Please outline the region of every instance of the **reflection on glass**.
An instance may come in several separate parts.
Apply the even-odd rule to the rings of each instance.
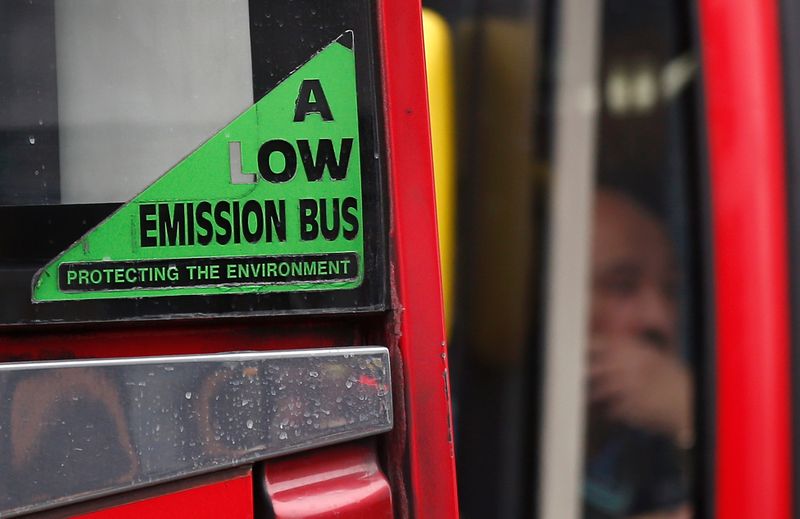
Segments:
[[[690,518],[687,453],[693,442],[692,377],[682,357],[679,329],[678,270],[674,248],[663,221],[632,196],[617,190],[602,188],[596,193],[591,264],[592,285],[589,336],[589,401],[586,451],[585,518]]]
[[[248,0],[32,0],[28,2],[0,1],[0,205],[76,204],[118,202],[130,199],[218,131],[253,103],[253,76]]]
[[[55,29],[62,203],[83,203],[127,200],[168,170],[251,104],[253,95],[248,6],[247,0],[140,0],[136,2],[121,0],[64,0],[55,3]]]

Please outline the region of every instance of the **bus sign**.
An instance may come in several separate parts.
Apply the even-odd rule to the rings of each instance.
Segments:
[[[348,31],[317,53],[238,117],[40,270],[33,279],[32,302],[102,299],[118,299],[180,295],[252,294],[358,288],[364,277],[364,222],[356,76],[352,31]],[[112,163],[107,174],[114,175]]]

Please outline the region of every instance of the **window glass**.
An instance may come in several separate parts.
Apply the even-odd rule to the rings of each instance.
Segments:
[[[130,2],[123,0],[68,0],[55,3],[55,22],[61,202],[72,203],[123,201],[132,197],[253,103],[248,6],[247,0],[175,0],[168,2],[153,0]]]
[[[585,518],[628,517],[659,513],[666,517],[692,516],[691,450],[695,442],[693,365],[697,348],[696,275],[692,261],[698,228],[690,226],[689,218],[696,180],[692,101],[696,59],[688,37],[690,31],[688,6],[680,2],[609,0],[603,3],[601,82],[603,101],[599,119],[596,189],[593,199],[590,259],[590,296],[588,332],[588,382],[585,454]]]
[[[596,21],[585,22],[594,10],[580,2],[489,0],[445,2],[430,0],[452,23],[457,58],[459,169],[458,253],[454,311],[450,324],[460,498],[464,517],[686,518],[698,510],[696,441],[695,374],[703,360],[701,245],[703,224],[697,208],[701,195],[695,91],[698,65],[693,39],[693,7],[689,1],[597,0]],[[564,48],[564,32],[595,22],[597,31],[577,32],[586,52]],[[571,486],[549,485],[547,472],[568,475]],[[570,363],[564,371],[552,370],[554,352]],[[549,435],[564,438],[553,452],[547,452]],[[562,269],[580,256],[575,270]]]
[[[0,144],[7,151],[0,156],[0,190],[8,204],[121,202],[131,198],[253,103],[253,93],[248,6],[247,0],[202,1],[176,0],[147,0],[140,2],[93,0],[69,0],[49,3],[38,0],[21,9],[17,2],[3,2],[0,32],[6,41],[2,71],[7,80],[0,84],[0,104],[13,112],[13,119],[4,119]],[[40,56],[30,60],[28,48],[38,49]],[[38,88],[27,88],[32,81]]]
[[[783,87],[784,94],[783,101],[786,112],[785,119],[787,144],[785,148],[787,164],[787,179],[790,240],[788,240],[790,255],[791,299],[792,367],[793,373],[800,373],[800,356],[798,348],[800,344],[800,285],[798,281],[800,273],[796,267],[800,262],[800,205],[795,201],[800,200],[800,96],[790,94],[800,91],[800,31],[798,24],[800,17],[800,4],[797,0],[781,1],[781,22]],[[793,396],[793,412],[795,424],[800,416],[800,387],[795,378],[792,386]],[[792,463],[796,466],[800,466],[800,450],[794,449]],[[794,495],[800,495],[800,478],[793,478]],[[800,428],[793,427],[793,439],[795,446],[800,438]],[[794,506],[795,516],[800,508],[796,502]]]
[[[245,315],[344,310],[377,311],[386,307],[385,251],[387,239],[384,202],[382,106],[374,3],[369,0],[266,2],[254,0],[45,0],[0,0],[0,219],[8,223],[0,237],[0,325],[48,322],[77,322],[159,318],[178,315]],[[289,288],[259,281],[239,295],[228,290],[180,294],[167,285],[160,293],[108,294],[104,301],[39,299],[32,303],[32,283],[39,270],[76,243],[94,228],[195,151],[298,69],[342,36],[354,58],[356,117],[349,118],[357,127],[360,180],[350,187],[361,196],[363,250],[354,251],[364,266],[359,277],[348,286],[310,284]],[[243,151],[238,141],[230,141],[229,159],[218,154],[221,183],[252,182],[256,152]],[[180,239],[159,241],[159,245],[176,252],[169,259],[188,257],[278,257],[280,244],[248,239],[263,246],[248,252],[225,251],[192,253]],[[256,226],[252,202],[250,213],[240,213],[236,201],[228,213],[224,199],[218,211],[223,236],[226,226],[241,230],[241,214]],[[182,210],[177,204],[158,227],[149,212],[144,225],[182,235]],[[107,272],[111,261],[142,260],[138,251],[152,246],[138,239],[124,257],[99,256]],[[145,236],[134,228],[140,220],[132,217],[130,231],[103,242],[113,249],[127,237]],[[158,196],[158,202],[182,204],[183,185]],[[272,132],[291,133],[262,116],[257,123]],[[189,202],[226,195],[214,187]],[[192,242],[199,228],[188,222],[185,242]],[[269,167],[280,167],[280,159],[272,153]],[[199,176],[201,167],[192,167],[188,174]],[[49,280],[57,277],[42,271]]]

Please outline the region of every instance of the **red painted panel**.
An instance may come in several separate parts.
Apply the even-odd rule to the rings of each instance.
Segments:
[[[728,519],[761,517],[773,519],[788,519],[791,513],[791,471],[787,243],[780,51],[776,0],[702,0],[700,6],[711,168],[717,339],[717,407],[716,508],[718,517]]]
[[[403,354],[407,420],[410,493],[415,517],[443,519],[458,516],[452,427],[449,398],[449,380],[443,317],[431,150],[420,5],[419,0],[380,0],[380,24],[383,47],[383,69],[392,206],[391,232],[394,238],[395,306],[399,322],[399,346]]]
[[[204,485],[101,510],[76,517],[80,519],[139,519],[143,518],[154,519],[178,519],[182,518],[201,519],[216,519],[220,518],[241,519],[253,519],[253,488],[251,474],[248,474],[225,481]]]
[[[390,455],[396,472],[404,471],[396,479],[398,487],[409,480],[414,517],[453,518],[458,516],[456,493],[454,455],[445,336],[444,331],[433,184],[420,6],[418,0],[380,0],[379,5],[391,199],[394,315],[386,321],[388,346],[398,345],[402,354],[402,378],[396,386],[398,414],[390,451],[402,452],[398,445],[407,441],[408,464]],[[77,331],[73,328],[52,328],[48,331],[6,333],[0,339],[0,360],[130,356],[355,345],[364,344],[382,325],[381,317],[337,317],[333,319],[253,320],[243,324],[223,320],[178,324],[127,325],[123,328],[98,327],[93,331]]]
[[[305,453],[268,462],[263,470],[266,487],[276,519],[322,519],[326,518],[349,519],[389,519],[393,518],[391,490],[387,479],[380,470],[374,445],[370,443],[352,443]]]
[[[363,334],[369,319],[363,319],[357,323],[354,319],[341,317],[335,320],[328,319],[294,319],[266,321],[256,319],[246,322],[238,322],[206,320],[192,323],[159,322],[140,325],[122,324],[114,328],[107,325],[96,329],[76,330],[69,328],[54,328],[31,331],[7,332],[0,336],[0,361],[19,360],[44,360],[78,358],[96,358],[209,353],[232,351],[254,351],[322,347],[349,346],[364,344]]]

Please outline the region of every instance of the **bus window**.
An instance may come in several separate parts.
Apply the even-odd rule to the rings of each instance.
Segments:
[[[586,518],[633,517],[650,514],[679,518],[692,516],[691,450],[695,442],[693,365],[698,347],[693,299],[697,294],[691,258],[697,256],[693,241],[698,231],[688,226],[693,193],[687,182],[695,176],[690,89],[696,62],[689,38],[689,6],[682,2],[635,2],[616,0],[602,3],[602,53],[599,64],[603,101],[599,116],[595,184],[591,212],[587,330],[588,354],[584,457],[583,510]]]
[[[84,203],[128,200],[191,152],[209,136],[227,124],[233,114],[239,114],[252,104],[253,95],[248,4],[246,0],[228,0],[221,2],[153,1],[137,2],[85,0],[55,3],[56,66],[60,132],[61,203]]]
[[[3,2],[0,34],[10,51],[0,62],[0,70],[9,80],[0,84],[0,106],[13,112],[3,122],[0,170],[0,201],[5,205],[53,203],[77,204],[127,201],[252,104],[253,94],[248,3],[244,0],[227,0],[223,2],[152,1],[139,2],[79,0],[60,2],[38,0],[23,8]],[[29,57],[29,49],[36,49],[36,60]]]
[[[0,0],[0,219],[8,223],[0,241],[0,326],[55,322],[95,322],[195,314],[291,312],[354,305],[385,308],[385,277],[367,272],[373,266],[382,268],[385,255],[384,200],[383,104],[379,102],[375,5],[367,0],[325,7],[298,2],[268,3],[243,0],[145,0],[135,3],[116,0],[33,0],[24,3]],[[349,80],[345,108],[351,116],[334,119],[318,72],[296,89],[296,99],[277,101],[276,89],[293,90],[287,80],[327,48],[351,48],[354,68],[337,67]],[[267,251],[272,259],[284,254],[293,261],[303,296],[297,298],[276,267],[202,266],[216,281],[218,269],[233,273],[219,292],[181,288],[177,278],[207,285],[199,266],[183,262],[184,258],[261,258]],[[331,270],[297,262],[298,255],[328,249],[337,239],[346,257]],[[66,274],[73,263],[97,263],[93,282],[89,272]],[[279,108],[283,123],[257,106],[261,101],[298,109]],[[281,123],[298,134],[285,140]],[[143,263],[168,257],[171,265]],[[318,276],[339,276],[329,283]],[[313,102],[299,103],[304,94]]]
[[[695,98],[698,62],[693,40],[693,7],[689,1],[660,2],[655,0],[557,1],[487,0],[475,3],[428,3],[449,18],[455,37],[459,163],[457,272],[454,311],[450,321],[460,499],[464,517],[619,518],[649,517],[690,518],[702,507],[696,488],[703,476],[695,456],[702,426],[695,404],[698,369],[704,365],[702,246],[703,228],[698,209],[701,191]]]

